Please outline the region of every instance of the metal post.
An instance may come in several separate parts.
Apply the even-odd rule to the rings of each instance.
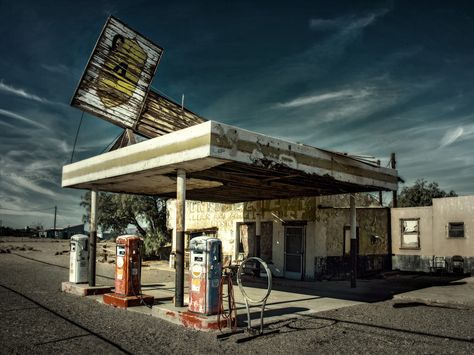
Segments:
[[[383,197],[382,190],[379,190],[379,202],[380,206],[383,206]],[[381,162],[380,160],[377,160],[377,164],[380,168]]]
[[[350,219],[351,243],[350,247],[351,261],[351,288],[356,288],[357,268],[357,236],[356,214],[355,197],[352,193],[350,196]]]
[[[257,202],[258,209],[256,213],[256,231],[255,256],[260,257],[261,251],[261,211],[260,204],[261,203]]]
[[[91,199],[90,222],[89,247],[89,274],[88,276],[89,286],[96,286],[96,252],[97,230],[97,190],[91,190]]]
[[[175,228],[176,232],[176,262],[175,285],[175,307],[184,307],[184,243],[185,221],[186,184],[186,172],[182,169],[178,169],[177,174],[177,188],[176,211],[176,224]]]
[[[393,191],[392,192],[392,207],[396,208],[397,206],[397,190]],[[391,157],[390,161],[391,163],[391,167],[392,169],[396,169],[396,158],[395,153],[391,153]]]
[[[256,223],[255,242],[255,256],[259,258],[261,257],[261,218],[262,210],[260,201],[257,201]],[[260,263],[257,263],[257,267],[256,268],[257,272],[257,276],[260,276]]]
[[[54,230],[56,230],[57,213],[57,206],[55,206],[54,209]]]

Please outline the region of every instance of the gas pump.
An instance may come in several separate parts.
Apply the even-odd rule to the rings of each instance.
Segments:
[[[128,235],[120,236],[116,239],[116,258],[115,281],[115,294],[122,296],[136,296],[140,294],[141,285],[140,281],[141,275],[141,253],[143,241],[138,236]]]
[[[88,236],[80,234],[71,236],[70,247],[70,263],[69,282],[76,283],[88,283]]]
[[[221,240],[208,236],[194,237],[189,243],[190,255],[190,278],[189,303],[188,307],[189,311],[207,315],[216,314],[219,308],[219,285],[222,271]]]

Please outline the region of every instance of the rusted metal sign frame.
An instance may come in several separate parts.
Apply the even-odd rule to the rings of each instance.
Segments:
[[[142,112],[135,128],[135,132],[148,138],[152,138],[166,134],[195,125],[205,122],[206,120],[193,112],[183,107],[165,96],[150,90],[144,105]]]
[[[135,129],[145,104],[151,83],[156,71],[164,49],[157,45],[113,16],[110,16],[105,24],[97,41],[71,101],[72,105],[106,120],[123,128]],[[128,55],[128,59],[134,57],[136,62],[142,59],[142,63],[135,63],[131,76],[136,82],[128,86],[134,87],[131,94],[119,96],[128,90],[123,86],[117,89],[118,83],[107,86],[111,82],[106,80],[108,74],[110,77],[112,71],[125,78],[128,69],[128,63],[126,68],[120,66],[124,63],[113,62],[121,57]],[[138,95],[137,91],[142,91],[141,97],[132,107],[126,121],[123,112],[119,115],[114,107],[126,104],[130,106],[129,101]],[[108,99],[104,94],[105,100],[122,99],[120,104],[113,106],[116,102],[112,103],[111,107],[107,108],[103,101],[101,106],[97,100],[101,100],[97,92],[98,84],[104,85],[102,89],[106,94],[112,92]],[[84,85],[91,85],[94,92],[88,94],[96,101],[92,104],[83,98],[89,93],[84,90]],[[156,58],[149,59],[149,56],[154,53]],[[103,68],[109,64],[109,71]],[[117,64],[114,69],[110,69],[113,64]],[[139,65],[143,65],[143,69],[139,71]],[[127,111],[123,107],[118,111]],[[111,41],[109,37],[115,34]],[[103,54],[108,50],[108,55]],[[130,78],[126,78],[130,83]],[[147,47],[146,51],[143,47]]]

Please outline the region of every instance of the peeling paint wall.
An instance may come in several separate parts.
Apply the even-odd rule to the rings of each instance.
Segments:
[[[235,256],[236,247],[237,223],[243,221],[243,203],[233,204],[228,204],[212,203],[186,200],[185,225],[186,231],[209,229],[215,227],[218,231],[218,237],[222,240],[223,254]],[[167,201],[167,225],[169,229],[173,229],[173,250],[175,250],[175,236],[176,200],[172,199]]]
[[[231,255],[234,260],[238,255],[241,225],[249,224],[249,228],[245,229],[248,233],[248,242],[246,235],[243,235],[245,253],[251,252],[255,235],[254,225],[257,213],[261,213],[262,229],[262,235],[268,229],[272,236],[265,239],[266,247],[271,254],[271,268],[275,276],[285,276],[285,225],[293,223],[303,223],[305,227],[304,254],[304,278],[308,280],[315,279],[320,274],[327,269],[326,262],[327,257],[341,258],[343,254],[344,226],[349,226],[349,199],[347,195],[337,195],[333,196],[258,201],[235,204],[225,204],[191,201],[186,202],[186,231],[218,227],[217,235],[223,242],[223,255]],[[363,256],[388,255],[388,232],[389,212],[387,208],[369,208],[357,208],[357,218],[359,229],[359,254]],[[169,214],[168,225],[170,229],[174,229],[175,201],[170,199],[167,206]],[[356,202],[367,204],[361,196]],[[318,269],[318,261],[324,269]]]

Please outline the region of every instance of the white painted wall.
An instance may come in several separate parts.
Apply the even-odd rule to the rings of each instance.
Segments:
[[[432,221],[433,217],[432,210],[432,206],[426,207],[396,208],[391,208],[391,219],[392,241],[392,253],[399,255],[433,255],[434,251],[433,246],[433,225]],[[401,222],[399,222],[404,219],[419,219],[420,246],[420,250],[410,249],[405,249],[401,248]]]
[[[470,257],[474,256],[474,196],[462,196],[457,197],[433,199],[433,206],[423,207],[395,208],[391,208],[392,240],[392,249],[393,253],[398,255],[445,256],[462,255],[460,256]],[[420,250],[404,249],[401,248],[401,234],[400,219],[420,218]],[[464,238],[448,238],[448,224],[451,222],[464,222]]]
[[[470,257],[474,256],[474,196],[461,196],[457,197],[438,199],[433,199],[433,249],[436,254],[445,256],[460,255],[466,257]],[[448,224],[451,222],[464,222],[464,238],[448,238]]]

